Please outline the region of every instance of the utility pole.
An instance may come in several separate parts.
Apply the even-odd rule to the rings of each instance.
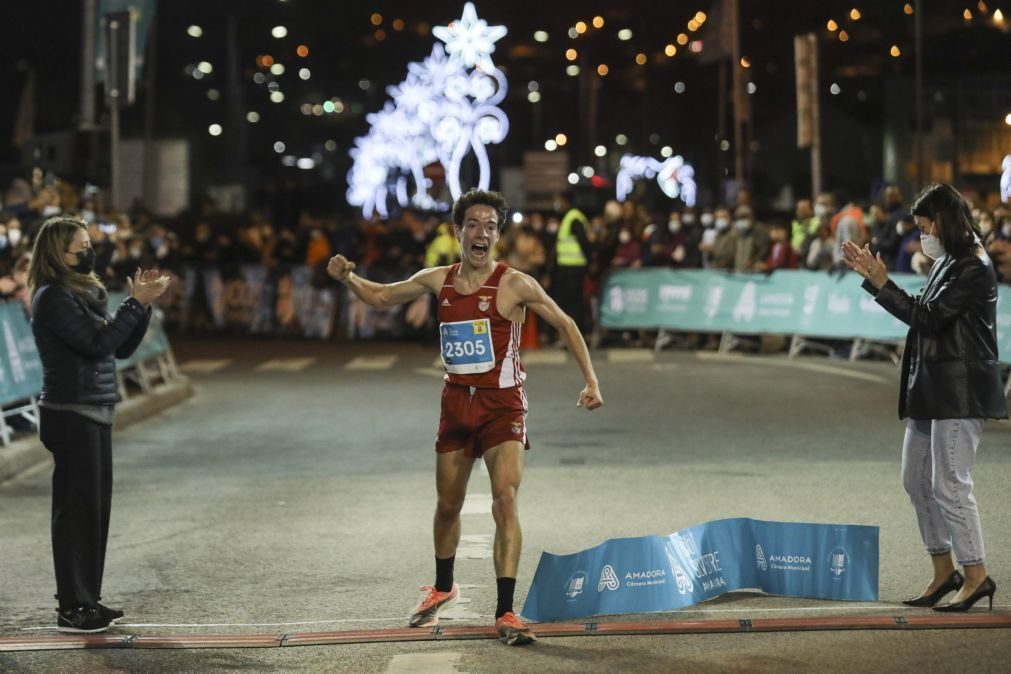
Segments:
[[[143,171],[142,200],[147,208],[155,211],[156,184],[157,186],[156,163],[157,155],[154,138],[156,102],[156,61],[158,25],[157,6],[153,2],[150,33],[144,65],[147,74],[146,83],[144,137],[143,148]]]
[[[811,33],[804,35],[799,35],[794,37],[798,126],[798,148],[810,148],[812,188],[811,197],[815,198],[821,191],[822,179],[821,166],[820,119],[819,101],[817,37]]]
[[[125,29],[120,23],[119,19],[109,16],[108,21],[108,37],[106,48],[106,83],[110,114],[110,207],[114,210],[119,209],[120,167],[120,103],[121,91],[119,86],[121,76],[118,71],[119,63],[119,50],[120,46],[118,38],[119,31]]]
[[[740,42],[739,0],[728,0],[729,10],[729,18],[732,34],[732,95],[734,118],[735,179],[738,191],[744,187],[744,135],[745,113],[742,93],[743,87]]]
[[[926,173],[924,161],[924,141],[923,137],[924,129],[923,71],[922,14],[922,5],[921,0],[915,0],[914,12],[915,54],[915,80],[914,84],[915,116],[915,145],[917,189],[922,189],[926,180]]]
[[[96,37],[95,33],[96,25],[96,0],[83,0],[82,7],[82,46],[79,129],[88,130],[95,128],[95,81]]]

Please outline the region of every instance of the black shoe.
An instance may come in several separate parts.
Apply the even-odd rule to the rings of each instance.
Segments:
[[[107,619],[110,624],[118,623],[124,619],[124,614],[123,610],[113,609],[105,606],[98,602],[97,607],[97,611],[102,618]]]
[[[903,604],[914,607],[933,607],[942,597],[951,592],[956,592],[961,589],[964,583],[964,578],[958,570],[955,570],[944,583],[933,592],[928,595],[923,595],[902,601]]]
[[[986,578],[972,594],[962,601],[950,603],[934,607],[934,611],[945,612],[968,612],[976,602],[984,597],[989,598],[989,607],[992,611],[993,597],[996,590],[996,584],[988,575]]]
[[[97,633],[106,631],[110,625],[110,621],[103,617],[96,608],[79,607],[75,609],[62,610],[58,612],[57,630],[62,633]]]

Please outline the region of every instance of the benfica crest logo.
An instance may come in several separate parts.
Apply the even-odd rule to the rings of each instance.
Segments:
[[[490,308],[490,301],[492,298],[492,296],[479,296],[479,302],[478,307],[480,311],[484,312],[488,312]]]

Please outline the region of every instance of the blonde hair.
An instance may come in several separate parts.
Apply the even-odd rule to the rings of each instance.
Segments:
[[[83,220],[62,216],[48,218],[43,224],[36,235],[28,270],[28,290],[31,298],[42,285],[54,283],[65,285],[80,296],[87,296],[93,288],[105,289],[95,272],[83,274],[70,267],[63,257],[71,244],[78,230],[87,231],[87,225]]]

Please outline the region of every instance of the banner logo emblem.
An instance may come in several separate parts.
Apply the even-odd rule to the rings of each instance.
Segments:
[[[686,594],[690,592],[694,592],[694,585],[691,579],[686,573],[677,559],[672,543],[668,541],[664,547],[668,561],[675,579],[677,589],[680,594]]]
[[[845,550],[841,547],[837,547],[832,552],[830,556],[830,571],[835,578],[839,578],[845,573],[848,556]]]
[[[565,594],[569,601],[574,599],[582,593],[585,586],[586,576],[584,572],[580,571],[572,575],[567,582],[565,588]]]
[[[613,568],[610,564],[606,564],[602,569],[598,585],[598,592],[605,590],[615,591],[619,589],[620,585],[620,582]]]
[[[758,568],[762,571],[767,571],[768,565],[764,553],[760,544],[755,546],[755,550],[756,564]]]

